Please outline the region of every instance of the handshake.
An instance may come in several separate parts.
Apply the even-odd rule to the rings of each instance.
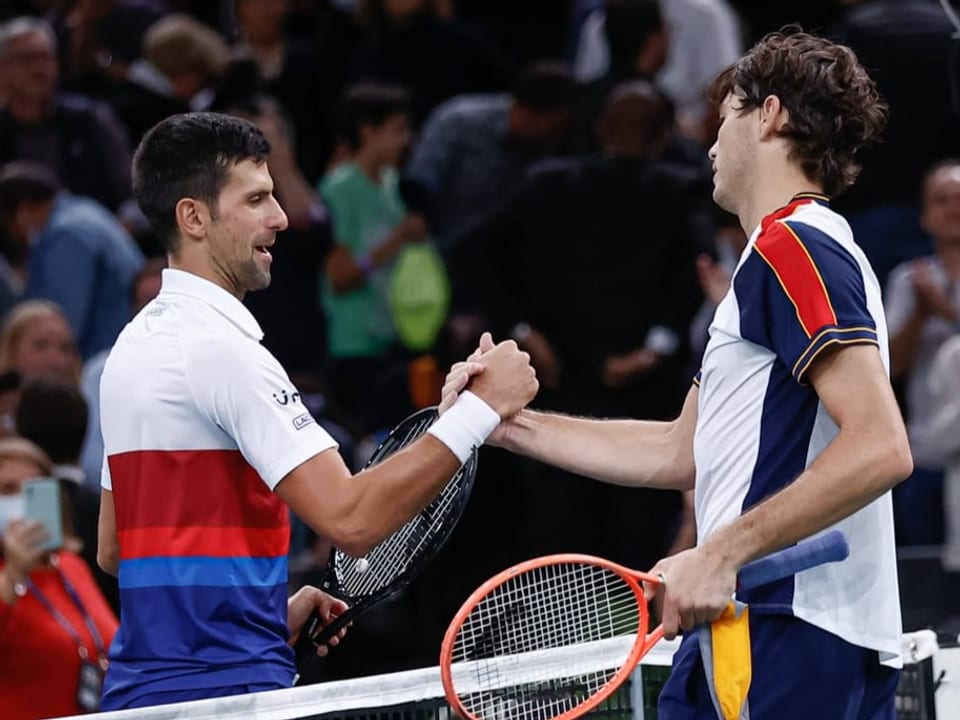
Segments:
[[[453,365],[445,378],[439,409],[441,415],[452,406],[462,391],[469,385],[471,392],[479,397],[505,421],[511,419],[531,402],[539,390],[539,384],[528,353],[521,351],[512,339],[495,344],[489,332],[483,332],[477,348],[466,360]],[[503,424],[487,441],[494,444],[507,428]]]

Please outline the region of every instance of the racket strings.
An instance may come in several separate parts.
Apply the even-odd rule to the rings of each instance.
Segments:
[[[605,686],[620,670],[634,645],[634,638],[644,620],[633,588],[623,577],[601,566],[577,563],[566,563],[535,568],[511,578],[482,600],[464,621],[453,648],[454,685],[465,708],[478,718],[514,719],[553,718],[582,704]]]
[[[433,540],[444,532],[453,515],[449,509],[462,500],[462,487],[475,459],[471,458],[444,487],[439,496],[403,527],[378,545],[362,558],[354,558],[338,551],[336,560],[339,588],[347,596],[357,598],[371,595],[392,583],[395,579],[406,571],[409,566]],[[409,445],[423,435],[436,419],[435,414],[429,414],[399,432],[395,432],[388,437],[367,464],[373,464]]]

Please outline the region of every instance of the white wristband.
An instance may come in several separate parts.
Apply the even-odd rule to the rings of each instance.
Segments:
[[[455,402],[427,431],[449,448],[458,458],[462,464],[466,462],[474,449],[482,445],[487,438],[500,423],[500,417],[497,412],[478,396],[469,391],[463,391]]]

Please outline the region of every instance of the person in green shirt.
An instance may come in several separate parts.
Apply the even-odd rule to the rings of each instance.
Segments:
[[[408,244],[427,239],[426,220],[419,214],[408,212],[400,196],[397,168],[411,140],[408,94],[400,87],[364,83],[348,87],[340,108],[340,129],[351,158],[329,171],[320,182],[320,192],[332,215],[334,246],[326,260],[321,288],[322,300],[328,319],[328,343],[332,388],[343,410],[351,415],[364,435],[390,425],[411,409],[406,377],[409,354],[398,341],[388,302],[390,272],[399,252]]]

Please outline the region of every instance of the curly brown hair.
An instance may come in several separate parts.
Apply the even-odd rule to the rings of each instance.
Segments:
[[[741,102],[740,114],[746,114],[760,107],[768,96],[775,95],[790,117],[781,134],[792,141],[790,159],[798,162],[807,177],[820,185],[828,195],[835,195],[852,184],[861,170],[854,156],[862,147],[876,140],[886,125],[887,107],[879,95],[875,85],[850,48],[803,32],[792,26],[765,36],[744,57],[721,73],[707,90],[710,101],[718,105],[732,92]]]

